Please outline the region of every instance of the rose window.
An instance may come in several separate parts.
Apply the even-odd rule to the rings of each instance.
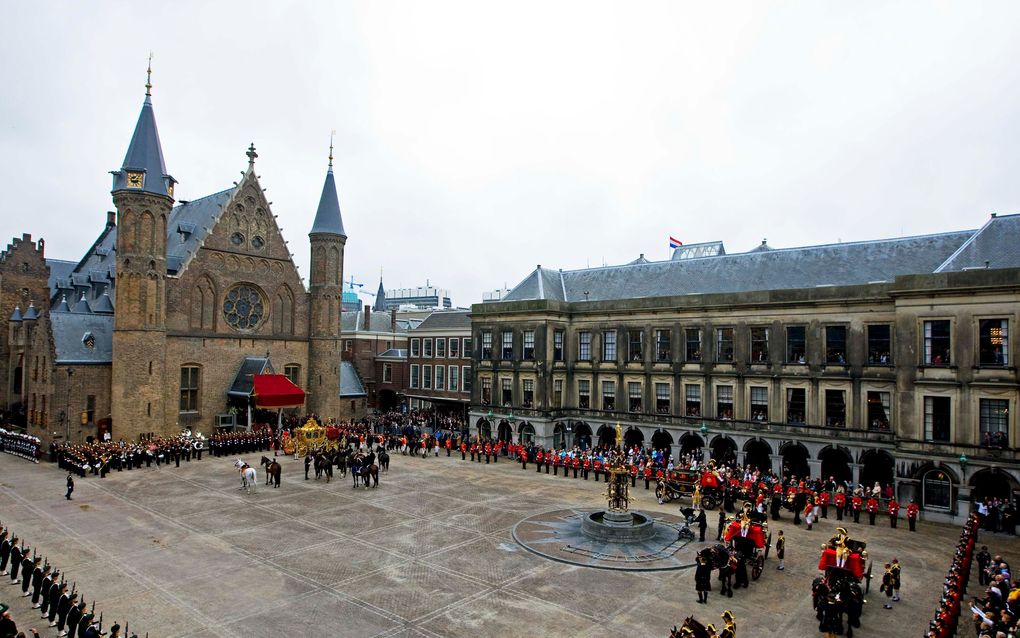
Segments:
[[[261,294],[254,286],[244,285],[238,285],[228,291],[223,306],[223,311],[227,324],[238,330],[250,330],[256,328],[262,321],[265,315],[265,304]]]

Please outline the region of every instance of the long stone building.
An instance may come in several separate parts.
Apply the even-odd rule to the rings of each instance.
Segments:
[[[256,149],[249,147],[247,167],[239,181],[221,191],[192,201],[174,200],[175,180],[166,169],[147,82],[143,106],[121,168],[113,172],[112,200],[115,208],[88,252],[75,262],[47,258],[43,240],[15,239],[0,256],[0,402],[10,420],[24,424],[31,435],[77,439],[109,433],[113,438],[136,439],[139,435],[176,433],[186,426],[209,432],[218,414],[246,414],[252,391],[252,373],[284,373],[307,393],[305,409],[329,418],[344,418],[347,401],[341,402],[340,364],[342,273],[346,240],[332,168],[332,153],[311,233],[311,267],[308,291],[302,282],[255,171]]]
[[[973,496],[1006,495],[1020,487],[1015,419],[1019,382],[1015,361],[1020,352],[1012,339],[1020,311],[1020,216],[992,216],[981,229],[905,238],[783,249],[762,245],[746,253],[726,254],[721,242],[681,247],[671,260],[569,271],[537,267],[501,301],[472,306],[473,368],[471,427],[482,436],[531,440],[546,446],[582,446],[613,442],[615,423],[622,423],[626,442],[671,449],[677,455],[702,447],[706,455],[805,476],[834,476],[860,483],[895,483],[902,502],[915,497],[930,516],[955,516]]]

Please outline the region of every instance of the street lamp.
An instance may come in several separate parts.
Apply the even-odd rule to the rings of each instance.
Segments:
[[[69,401],[71,386],[71,379],[74,372],[73,368],[68,367],[66,371],[67,375],[67,386],[65,396],[65,445],[68,443],[69,439],[70,413],[69,408]]]
[[[961,453],[958,459],[960,464],[963,476],[965,475],[967,464],[968,466],[969,461],[964,453]]]
[[[704,422],[702,422],[700,428],[699,428],[702,435],[707,435],[707,434],[709,430],[707,424]]]

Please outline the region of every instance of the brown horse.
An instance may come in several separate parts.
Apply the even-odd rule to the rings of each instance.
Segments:
[[[275,482],[274,488],[278,488],[280,485],[281,473],[281,465],[274,459],[270,459],[264,456],[261,457],[260,465],[265,466],[266,468],[266,486],[270,485],[271,480]]]
[[[379,470],[378,465],[374,464],[368,465],[358,465],[359,461],[352,462],[351,472],[353,479],[353,488],[357,488],[360,480],[366,488],[370,486],[370,478],[373,482],[372,487],[378,487],[378,480]]]

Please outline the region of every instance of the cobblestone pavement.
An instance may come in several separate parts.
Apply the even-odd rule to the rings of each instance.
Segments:
[[[87,600],[97,599],[106,622],[130,620],[131,630],[157,637],[320,635],[353,636],[501,636],[525,633],[537,636],[664,636],[689,613],[706,622],[716,622],[723,609],[733,609],[741,632],[757,636],[819,636],[808,596],[821,545],[835,530],[832,518],[808,532],[787,519],[771,527],[788,535],[787,569],[778,573],[773,555],[761,579],[727,600],[714,593],[708,606],[696,604],[692,570],[658,573],[617,573],[571,566],[543,559],[514,544],[509,532],[515,523],[535,513],[562,507],[599,507],[605,484],[544,475],[508,462],[485,466],[445,457],[424,459],[396,456],[377,490],[352,489],[348,480],[304,481],[301,462],[285,459],[281,489],[260,486],[255,496],[242,493],[231,460],[208,458],[176,468],[146,469],[78,480],[73,502],[63,499],[64,477],[55,467],[0,454],[0,518],[67,575]],[[877,526],[847,524],[852,537],[866,540],[879,574],[880,563],[897,556],[904,565],[903,601],[892,611],[882,609],[876,583],[865,611],[860,636],[919,636],[930,618],[959,528],[921,522],[918,533],[889,529],[886,518]],[[37,617],[7,584],[0,584],[0,600],[10,603],[19,627],[39,626],[44,637],[57,632],[34,623]],[[676,513],[677,505],[659,506],[640,481],[634,504],[640,510]],[[1015,557],[1020,541],[1003,536],[983,536],[991,550]]]

